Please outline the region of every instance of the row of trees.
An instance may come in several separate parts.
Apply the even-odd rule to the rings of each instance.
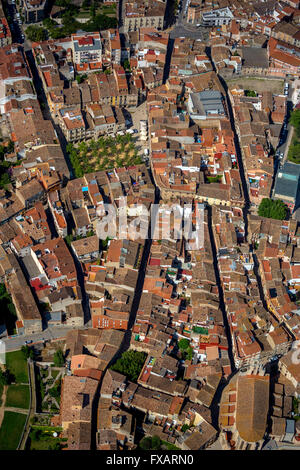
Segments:
[[[292,162],[298,164],[300,164],[300,110],[296,109],[298,110],[294,110],[291,114],[290,120],[290,124],[294,127],[294,133],[292,141],[290,145],[288,155],[288,159]]]
[[[142,163],[142,161],[137,152],[133,138],[129,133],[123,136],[119,135],[114,138],[110,136],[108,137],[101,137],[96,140],[92,140],[88,142],[81,142],[76,148],[71,142],[67,146],[67,150],[73,169],[75,177],[81,177],[86,173],[110,169],[114,167],[119,167],[135,165]]]

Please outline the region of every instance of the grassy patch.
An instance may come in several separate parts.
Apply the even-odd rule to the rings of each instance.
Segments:
[[[272,79],[261,77],[262,78],[254,77],[245,77],[241,78],[237,78],[231,79],[226,81],[229,89],[232,89],[238,87],[242,89],[253,90],[258,93],[261,93],[268,90],[275,94],[279,94],[283,93],[284,80]]]
[[[52,369],[51,374],[53,379],[57,379],[56,378],[60,372],[61,371],[53,370]]]
[[[55,431],[59,434],[62,429],[44,427],[40,427],[34,426],[31,431],[26,445],[27,450],[60,450],[65,444],[64,440],[59,437],[54,437],[53,434]]]
[[[299,164],[300,164],[300,110],[294,110],[291,115],[290,119],[290,123],[293,127],[293,134],[290,146],[289,145],[288,156],[288,160],[294,163]]]
[[[153,435],[155,436],[148,436],[143,438],[139,443],[139,448],[145,450],[166,450],[164,449],[171,450],[181,450],[173,444],[170,443],[166,441],[160,439],[159,436]]]
[[[26,415],[24,414],[7,411],[6,410],[0,431],[0,450],[16,450],[20,440],[21,435],[23,431],[26,419]]]
[[[115,16],[116,14],[116,6],[115,4],[109,5],[105,5],[103,4],[99,9],[97,12],[97,13],[110,16]]]
[[[48,433],[50,433],[57,432],[58,434],[62,432],[63,428],[61,427],[48,426],[44,426],[33,424],[32,427],[33,431],[34,429],[39,430]]]
[[[287,208],[283,202],[284,201],[278,200],[274,200],[266,198],[264,198],[260,204],[258,210],[258,215],[262,217],[272,218],[273,219],[280,220],[284,220],[287,214]]]
[[[222,179],[222,175],[218,175],[216,176],[207,176],[207,179],[208,183],[220,183]]]
[[[166,447],[168,451],[169,450],[180,450],[180,448],[171,443],[170,443],[166,441],[161,441],[161,446]]]
[[[29,390],[29,386],[25,385],[10,385],[8,388],[5,406],[7,407],[11,407],[28,409],[29,407],[30,395]]]
[[[6,366],[9,370],[15,377],[16,384],[17,383],[28,383],[28,370],[27,363],[22,352],[20,351],[16,351],[12,352],[6,353]]]

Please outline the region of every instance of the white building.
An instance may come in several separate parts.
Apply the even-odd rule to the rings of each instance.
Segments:
[[[208,12],[204,12],[202,15],[202,25],[205,26],[215,26],[228,25],[230,22],[234,17],[234,16],[231,11],[228,7],[227,7],[219,9],[213,10],[212,10]]]

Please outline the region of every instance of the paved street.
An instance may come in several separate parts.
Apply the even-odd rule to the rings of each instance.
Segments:
[[[208,38],[208,33],[207,29],[200,27],[184,24],[185,25],[181,25],[177,24],[170,33],[170,38],[173,39],[180,37],[186,37],[196,39],[200,39],[200,40],[204,41]]]
[[[178,18],[174,27],[170,33],[170,38],[173,39],[180,37],[185,37],[204,40],[208,38],[208,28],[198,27],[196,25],[190,24],[186,22],[186,14],[188,5],[190,2],[190,0],[183,0],[179,3],[182,5],[180,10],[178,14]]]
[[[206,448],[206,450],[225,450],[222,447],[220,440],[220,436],[212,445]]]
[[[145,120],[147,120],[147,105],[146,101],[139,106],[134,110],[127,110],[130,114],[131,115],[132,123],[131,129],[136,129],[140,132],[140,121]],[[145,141],[140,140],[139,137],[139,132],[135,134],[132,135],[137,139],[136,144],[136,145],[139,151],[140,156],[144,158],[144,149],[149,149],[149,140]]]
[[[284,160],[285,160],[287,156],[287,152],[290,142],[290,136],[291,128],[287,118],[286,122],[287,128],[286,126],[286,131],[283,130],[282,135],[282,141],[281,145],[279,145],[277,149],[279,152],[284,154]],[[292,109],[292,99],[293,87],[293,83],[291,80],[289,83],[289,92],[287,100],[288,100],[288,112],[287,117]]]
[[[293,133],[293,127],[288,123],[290,113],[292,110],[293,105],[292,104],[293,83],[291,80],[289,83],[289,91],[287,104],[288,108],[287,114],[281,131],[279,144],[276,150],[277,157],[274,164],[274,171],[273,180],[275,184],[276,175],[278,171],[283,165],[287,159],[288,151],[292,139]],[[278,156],[283,154],[283,158],[281,160]],[[273,187],[271,195],[273,194],[274,188],[274,183]]]
[[[21,348],[25,343],[25,341],[32,340],[32,344],[31,342],[30,345],[38,344],[42,344],[44,340],[48,340],[61,339],[65,337],[68,331],[72,329],[72,327],[66,327],[60,326],[62,327],[50,327],[41,332],[30,335],[10,336],[6,338],[2,338],[1,341],[5,343],[6,349],[7,352],[17,350]]]

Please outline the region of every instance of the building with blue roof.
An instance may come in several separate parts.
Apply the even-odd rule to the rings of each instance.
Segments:
[[[289,208],[293,212],[297,208],[299,201],[299,188],[300,166],[292,162],[286,161],[283,166],[278,172],[276,177],[273,196],[273,199],[279,199],[283,201]]]

